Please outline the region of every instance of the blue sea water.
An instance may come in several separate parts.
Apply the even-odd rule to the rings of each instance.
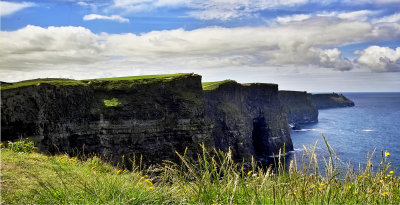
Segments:
[[[371,153],[375,150],[375,154],[372,160],[376,166],[382,158],[382,152],[390,152],[389,158],[393,169],[400,169],[400,93],[344,93],[345,96],[354,101],[355,107],[329,109],[319,110],[319,122],[315,124],[303,126],[301,131],[292,131],[291,135],[293,141],[296,157],[301,156],[304,150],[303,145],[307,147],[313,146],[318,139],[316,153],[321,163],[323,157],[330,157],[322,137],[324,135],[340,160],[340,164],[344,166],[349,162],[357,169],[360,163],[365,168],[367,153]]]

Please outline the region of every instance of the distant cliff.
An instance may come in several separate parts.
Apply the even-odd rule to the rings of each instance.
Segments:
[[[278,86],[275,84],[262,84],[258,83],[250,84],[240,84],[234,81],[228,80],[220,82],[206,83],[203,84],[207,118],[211,120],[213,125],[212,134],[214,138],[216,148],[226,151],[231,148],[236,159],[250,159],[253,155],[257,158],[261,158],[279,153],[279,149],[285,148],[286,152],[293,150],[293,146],[290,136],[290,132],[285,115],[280,104],[278,96]]]
[[[204,114],[204,103],[201,82],[201,76],[193,74],[183,74],[174,76],[148,79],[96,80],[80,81],[57,79],[33,80],[2,86],[1,101],[1,112],[2,140],[11,140],[23,137],[31,137],[38,145],[40,150],[53,153],[57,152],[80,153],[95,153],[112,157],[117,161],[124,155],[127,160],[134,154],[143,156],[143,163],[148,164],[158,163],[164,160],[172,160],[177,159],[175,150],[183,154],[187,146],[189,155],[200,152],[199,144],[204,143],[207,147],[212,148],[214,143],[210,135],[210,124],[205,123]]]
[[[297,123],[301,124],[314,123],[318,122],[318,109],[312,104],[311,100],[306,92],[294,91],[279,91],[279,98],[284,111],[287,115],[288,121],[290,123]]]
[[[337,108],[344,107],[351,107],[355,105],[354,102],[344,96],[345,95],[334,93],[330,93],[332,94],[311,94],[309,95],[313,104],[314,105],[319,109]]]

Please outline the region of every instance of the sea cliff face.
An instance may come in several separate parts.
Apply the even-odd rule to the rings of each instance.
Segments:
[[[279,149],[285,149],[286,152],[293,150],[293,146],[290,136],[290,132],[285,115],[280,104],[278,96],[278,86],[275,84],[241,84],[228,80],[220,82],[215,86],[211,85],[212,89],[205,89],[204,92],[207,118],[212,121],[213,126],[212,133],[215,143],[216,148],[226,151],[231,150],[235,158],[239,160],[243,159],[248,160],[253,156],[257,158],[261,158],[279,153]]]
[[[297,123],[301,124],[316,123],[318,122],[318,109],[313,105],[309,96],[307,92],[293,91],[279,91],[279,96],[280,102],[283,107],[283,109],[287,115],[288,123],[296,124]]]
[[[344,96],[345,95],[334,93],[330,93],[332,94],[309,94],[310,97],[313,105],[314,105],[319,109],[337,108],[344,107],[351,107],[355,105],[354,102]]]
[[[200,152],[199,144],[205,143],[206,147],[212,148],[214,143],[210,135],[210,125],[204,121],[204,103],[200,75],[188,74],[169,78],[116,81],[109,80],[80,82],[72,85],[62,85],[47,83],[42,83],[10,89],[2,89],[1,123],[2,127],[2,140],[12,140],[22,137],[29,137],[37,143],[40,150],[52,153],[58,152],[77,153],[94,153],[111,157],[115,160],[119,160],[123,155],[127,160],[134,155],[142,155],[144,164],[158,163],[164,160],[173,160],[177,158],[175,151],[182,153],[188,148],[188,155]]]
[[[225,151],[232,150],[237,161],[249,160],[254,156],[258,158],[278,154],[280,149],[284,148],[286,152],[293,150],[286,116],[279,101],[277,84],[239,84],[233,81],[224,81],[215,88],[203,91],[201,81],[201,76],[193,74],[181,74],[176,76],[139,79],[105,79],[78,81],[66,79],[42,79],[2,85],[1,112],[2,140],[15,140],[28,137],[34,141],[42,152],[54,153],[87,154],[92,153],[105,156],[117,163],[122,158],[129,160],[134,154],[136,157],[143,156],[143,164],[156,164],[166,160],[178,160],[175,151],[182,153],[187,149],[187,155],[193,156],[202,151],[199,144],[204,144],[207,149],[217,148]]]

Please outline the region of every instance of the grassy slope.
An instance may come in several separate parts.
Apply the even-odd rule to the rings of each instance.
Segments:
[[[1,90],[11,89],[28,86],[37,85],[42,84],[40,83],[45,83],[58,86],[77,85],[81,85],[86,86],[86,84],[82,82],[77,80],[67,79],[47,78],[45,79],[38,79],[23,81],[10,84],[2,84],[1,86]]]
[[[143,79],[160,78],[174,77],[184,75],[186,74],[161,74],[159,75],[153,75],[135,76],[119,77],[111,78],[107,78],[91,79],[92,80],[132,80]]]
[[[68,79],[54,78],[36,79],[17,82],[16,83],[4,84],[1,85],[1,90],[11,89],[28,86],[37,85],[42,84],[40,83],[45,83],[58,86],[67,86],[76,85],[87,86],[87,82],[94,80],[99,81],[120,81],[125,80],[123,81],[135,80],[154,79],[165,78],[176,77],[184,75],[189,75],[187,74],[163,74],[161,75],[155,75],[133,76],[122,77],[110,78],[101,78],[97,79],[79,80]]]
[[[268,170],[254,169],[248,172],[239,167],[230,159],[228,154],[220,154],[212,158],[206,153],[199,158],[199,163],[195,164],[186,159],[182,158],[184,163],[180,165],[168,163],[162,169],[161,174],[147,176],[141,171],[124,172],[101,162],[96,158],[83,161],[65,156],[47,156],[36,153],[22,153],[2,148],[1,153],[1,185],[2,203],[13,204],[44,203],[48,204],[71,203],[106,203],[113,204],[117,203],[148,204],[173,203],[206,204],[270,204],[274,203],[283,204],[302,204],[309,203],[324,204],[328,203],[339,204],[352,204],[356,203],[367,204],[375,203],[392,204],[400,204],[400,179],[391,175],[388,161],[390,157],[384,157],[381,169],[376,172],[368,170],[358,173],[350,171],[343,173],[335,169],[328,169],[324,176],[313,166],[317,163],[307,160],[314,158],[314,151],[306,149],[305,155],[309,157],[297,169],[293,163],[288,172],[284,172],[281,166],[275,174]],[[344,178],[337,178],[340,174]]]
[[[224,81],[208,82],[203,82],[202,85],[203,90],[212,90],[216,89],[222,84],[229,82],[234,82],[231,80],[224,80]]]

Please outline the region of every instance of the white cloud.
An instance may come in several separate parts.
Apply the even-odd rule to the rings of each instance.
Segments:
[[[394,4],[399,3],[399,0],[344,0],[343,2],[347,4],[353,5],[357,5],[370,4],[381,5]]]
[[[388,47],[372,46],[369,47],[361,51],[357,51],[357,52],[360,56],[357,60],[357,62],[361,64],[366,66],[373,71],[382,72],[387,72],[385,71],[394,72],[400,72],[400,47],[395,48],[397,49],[392,49]]]
[[[372,16],[378,15],[381,11],[363,10],[357,10],[359,11],[345,12],[336,11],[326,12],[321,12],[306,14],[297,14],[285,16],[279,16],[271,22],[273,23],[286,24],[296,22],[298,22],[310,19],[327,18],[331,18],[336,20],[338,19],[350,21],[365,21],[369,20]]]
[[[369,16],[374,15],[378,12],[374,11],[368,10],[358,10],[360,11],[346,12],[338,13],[337,16],[338,18],[350,20],[366,21],[367,20]]]
[[[109,20],[118,22],[123,23],[128,23],[129,21],[129,19],[121,17],[122,16],[116,15],[106,16],[95,14],[88,14],[90,15],[85,15],[83,18],[83,20],[87,21],[92,20],[97,20],[95,19],[102,20]]]
[[[311,18],[311,15],[309,14],[299,14],[295,15],[281,17],[277,17],[276,21],[279,23],[283,24],[295,21],[301,21]]]
[[[33,7],[37,5],[31,2],[23,2],[19,3],[3,1],[0,1],[0,16],[5,16],[13,14],[23,9],[30,7]]]
[[[384,16],[380,18],[373,19],[372,22],[376,23],[389,22],[399,22],[400,20],[400,13],[395,13],[393,14],[388,16]]]
[[[204,0],[200,1],[196,0],[114,0],[114,4],[108,9],[117,9],[122,10],[125,12],[136,12],[147,11],[163,7],[177,7],[186,8],[190,10],[187,14],[192,17],[204,20],[211,20],[215,19],[224,21],[236,18],[255,15],[260,11],[270,8],[289,7],[298,5],[302,5],[308,2],[308,0],[268,0],[264,1],[256,0]]]
[[[104,56],[99,56],[103,49],[103,46],[99,43],[100,37],[94,34],[90,31],[82,27],[54,27],[44,28],[36,26],[27,26],[26,28],[11,32],[1,32],[1,36],[0,47],[2,48],[0,52],[0,57],[2,60],[0,64],[1,69],[22,70],[39,69],[41,66],[46,67],[51,67],[56,70],[65,65],[77,64],[84,65],[101,59]]]
[[[254,68],[265,69],[273,67],[300,66],[308,66],[329,68],[333,70],[348,70],[352,68],[352,61],[343,57],[337,47],[350,44],[374,41],[388,41],[400,38],[400,25],[396,23],[384,23],[375,25],[365,22],[333,21],[322,18],[306,20],[300,23],[283,25],[271,27],[240,27],[232,28],[214,27],[204,28],[188,31],[182,29],[157,31],[136,35],[131,33],[121,34],[94,34],[90,30],[80,27],[54,27],[44,28],[36,26],[30,26],[11,32],[0,31],[0,60],[0,76],[25,71],[27,76],[34,72],[43,73],[57,70],[64,75],[72,72],[76,73],[80,71],[90,73],[109,73],[110,69],[128,72],[139,69],[143,72],[150,73],[163,72],[166,67],[171,72],[210,70],[250,69]],[[391,64],[382,71],[393,71],[392,64]],[[397,61],[386,55],[390,61]],[[361,56],[358,63],[363,63]]]

